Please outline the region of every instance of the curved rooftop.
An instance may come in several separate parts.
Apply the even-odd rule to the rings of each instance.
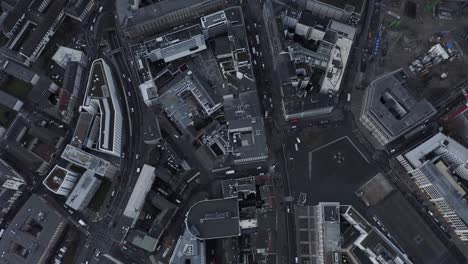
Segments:
[[[186,226],[190,233],[195,237],[202,240],[209,239],[214,239],[238,236],[240,235],[239,210],[237,197],[229,197],[231,198],[208,200],[206,200],[195,203],[188,212],[186,218]]]

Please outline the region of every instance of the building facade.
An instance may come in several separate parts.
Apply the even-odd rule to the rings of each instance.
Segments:
[[[439,133],[408,152],[402,155],[397,156],[397,160],[405,169],[408,174],[420,189],[436,207],[441,215],[450,223],[454,231],[462,241],[468,241],[468,212],[466,204],[467,191],[457,182],[457,178],[468,179],[468,171],[467,167],[468,155],[468,150],[460,144],[454,140],[441,133]]]

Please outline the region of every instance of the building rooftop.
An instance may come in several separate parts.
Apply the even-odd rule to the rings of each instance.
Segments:
[[[221,24],[225,24],[227,21],[226,14],[223,10],[205,16],[201,18],[201,24],[204,29],[208,29],[212,27],[214,27]]]
[[[96,59],[92,64],[90,74],[88,80],[86,93],[83,104],[83,108],[88,112],[92,113],[99,114],[100,118],[100,124],[99,128],[100,132],[99,137],[99,144],[98,149],[105,152],[120,156],[121,144],[122,116],[121,110],[114,80],[110,69],[106,62],[102,59]]]
[[[370,84],[366,91],[365,99],[362,111],[361,120],[366,127],[371,130],[378,130],[382,134],[372,133],[382,145],[383,145],[404,134],[422,122],[433,116],[436,112],[435,108],[425,99],[418,100],[416,96],[412,95],[407,84],[407,76],[401,68],[392,72],[379,77]]]
[[[8,179],[19,179],[23,180],[22,176],[10,165],[2,159],[0,159],[0,175]]]
[[[383,260],[387,263],[396,263],[413,264],[404,253],[376,227],[371,225],[358,211],[351,206],[342,206],[343,217],[359,234],[354,239],[353,245],[359,249],[364,254],[358,254],[356,257],[361,260],[362,258],[364,262],[370,261],[370,263],[375,263],[379,260]]]
[[[74,49],[68,47],[62,46],[60,46],[54,55],[53,54],[52,60],[56,62],[57,64],[63,68],[67,66],[69,62],[76,62],[81,63],[85,60],[86,56],[84,55],[83,51]]]
[[[151,252],[155,251],[158,241],[158,240],[138,230],[130,230],[128,234],[126,240],[135,246],[143,249],[149,252]]]
[[[190,70],[187,72],[179,73],[169,82],[159,90],[160,95],[158,99],[162,106],[163,111],[165,111],[170,118],[176,122],[179,127],[184,128],[194,124],[192,117],[200,113],[209,116],[218,110],[222,105],[214,101],[210,95],[206,92],[207,84],[201,82],[201,80]]]
[[[0,59],[1,69],[8,74],[15,77],[16,78],[25,82],[28,83],[35,85],[38,81],[39,80],[39,76],[32,70],[23,65],[18,63],[3,56],[0,56]]]
[[[235,197],[239,197],[238,193],[256,193],[256,188],[255,177],[252,176],[250,177],[235,179],[230,179],[222,181],[222,188],[223,196],[224,198]]]
[[[468,221],[468,212],[465,199],[467,192],[462,188],[458,182],[457,176],[463,179],[468,179],[468,150],[463,146],[451,138],[441,133],[438,133],[405,154],[404,155],[409,164],[402,162],[406,170],[412,175],[415,180],[417,185],[427,193],[431,199],[438,199],[436,204],[445,215],[450,215],[449,220],[453,222],[457,229],[466,230]],[[459,221],[455,221],[457,215],[465,224],[463,224]],[[462,239],[467,240],[468,234],[463,234]],[[448,205],[450,209],[446,208]]]
[[[40,21],[33,32],[26,32],[28,35],[24,41],[24,44],[20,48],[18,53],[23,54],[28,57],[32,56],[40,42],[42,42],[44,38],[52,27],[54,32],[60,23],[57,24],[56,22],[65,7],[66,1],[64,0],[57,0],[50,3],[46,10],[44,14],[40,16]],[[23,13],[27,9],[23,9]]]
[[[55,209],[48,205],[42,197],[33,194],[21,208],[6,229],[0,242],[0,263],[47,263],[53,255],[53,250],[59,241],[67,225],[66,219],[61,216]]]
[[[361,14],[365,5],[366,0],[318,0],[318,2],[321,2],[334,7],[345,10],[352,13],[353,12],[358,13],[356,14]]]
[[[199,25],[194,25],[170,33],[153,38],[144,42],[148,58],[152,61],[163,60],[167,63],[175,60],[201,51],[207,49],[204,36]]]
[[[156,176],[155,173],[155,168],[151,166],[144,164],[141,170],[136,183],[133,189],[132,193],[124,210],[123,215],[130,218],[134,220],[134,222],[137,220],[145,201],[147,195],[151,188]]]
[[[193,205],[188,212],[186,218],[186,224],[188,229],[193,236],[200,239],[213,239],[240,236],[239,210],[237,197],[232,197],[230,198],[201,201]]]
[[[67,175],[71,173],[70,171],[58,165],[55,165],[46,178],[44,179],[43,184],[50,190],[56,193],[64,181]]]
[[[107,161],[100,158],[84,151],[71,145],[67,145],[61,156],[61,158],[83,168],[94,171],[97,174],[104,177],[112,165]]]
[[[187,0],[178,0],[156,1],[150,5],[143,7],[139,7],[135,10],[132,11],[128,10],[129,5],[127,0],[119,0],[117,4],[117,9],[119,12],[119,18],[122,19],[126,17],[124,22],[127,27],[147,21],[176,11],[187,7]],[[191,6],[192,5],[200,4],[204,2],[209,2],[212,0],[194,0],[190,1]]]
[[[457,159],[466,163],[468,160],[468,149],[450,137],[447,136],[442,133],[438,133],[422,143],[405,154],[404,155],[413,167],[418,167],[422,165],[430,157],[429,154],[434,152],[440,155],[445,153],[449,153]]]
[[[73,1],[68,1],[66,12],[71,16],[75,18],[79,18],[80,22],[82,20],[84,12],[85,13],[86,12],[90,5],[90,2],[85,0],[77,0]]]
[[[189,263],[206,263],[205,242],[194,237],[187,228],[183,231],[183,235],[179,237],[170,260],[169,264],[185,264],[189,261]]]
[[[95,178],[95,173],[91,170],[87,170],[80,178],[75,187],[72,191],[68,197],[65,204],[75,210],[81,211],[86,207],[98,189],[102,181],[96,177]]]
[[[227,124],[230,144],[235,162],[238,163],[259,161],[266,160],[268,153],[266,142],[263,119],[261,113],[258,99],[256,91],[250,91],[234,95],[228,95],[224,96],[224,105],[225,117]]]
[[[10,109],[15,111],[19,111],[24,103],[20,101],[20,100],[13,96],[1,90],[0,91],[0,105],[2,105]]]
[[[292,63],[288,66],[291,81],[283,85],[283,109],[287,120],[295,118],[299,118],[323,114],[327,114],[331,112],[337,101],[336,97],[339,93],[347,65],[356,30],[355,28],[327,18],[320,18],[308,11],[304,11],[300,13],[290,13],[288,17],[283,20],[285,26],[293,28],[297,34],[287,48]],[[294,18],[289,17],[291,14]]]
[[[87,142],[89,134],[94,122],[96,115],[91,113],[85,112],[81,112],[78,119],[77,124],[75,128],[73,136],[70,144],[74,146],[79,148],[83,145],[87,146]]]

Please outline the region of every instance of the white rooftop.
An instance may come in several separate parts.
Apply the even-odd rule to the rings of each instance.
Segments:
[[[141,209],[143,205],[147,195],[150,190],[155,179],[155,168],[151,166],[144,164],[141,170],[138,178],[123,214],[126,216],[135,220],[138,218]]]
[[[59,48],[53,56],[52,59],[53,60],[59,65],[63,68],[70,62],[81,62],[84,60],[85,56],[83,52],[79,50],[74,49],[63,46],[60,46]]]
[[[458,158],[466,163],[468,160],[468,149],[466,148],[456,141],[442,133],[439,133],[429,139],[412,150],[405,154],[405,156],[410,163],[416,168],[422,165],[425,160],[424,157],[428,154],[440,148],[444,148]]]

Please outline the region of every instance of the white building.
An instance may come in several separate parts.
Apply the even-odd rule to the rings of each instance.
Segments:
[[[102,181],[96,177],[95,178],[95,173],[91,170],[87,170],[81,177],[73,190],[70,194],[65,204],[74,209],[80,211],[86,208],[89,203],[98,189]]]
[[[99,140],[94,148],[99,151],[116,156],[121,156],[122,125],[122,114],[117,93],[115,82],[113,78],[111,70],[107,63],[102,59],[97,59],[92,63],[91,70],[88,80],[87,89],[82,107],[86,112],[98,115],[100,116],[99,135]]]
[[[164,35],[160,36],[144,42],[144,45],[147,51],[147,54],[151,61],[164,60],[166,63],[201,51],[207,49],[204,36],[199,25],[195,25]]]
[[[155,179],[155,168],[151,166],[144,164],[142,168],[137,181],[133,189],[133,191],[130,197],[123,213],[124,216],[131,218],[133,221],[132,227],[135,224],[139,216],[147,195],[150,190]]]
[[[457,177],[464,179],[468,179],[468,149],[449,137],[441,133],[439,133],[408,152],[396,158],[403,166],[419,188],[428,196],[430,201],[434,204],[440,213],[451,225],[456,233],[462,241],[468,241],[468,206],[466,200],[466,191],[457,181]]]
[[[149,80],[139,85],[139,88],[142,95],[144,101],[147,106],[150,107],[154,105],[158,102],[158,91],[154,81],[153,80]]]
[[[83,51],[78,50],[70,48],[64,46],[60,46],[54,55],[53,54],[52,60],[57,63],[60,67],[65,68],[68,64],[70,62],[75,62],[79,63],[82,67],[86,66],[87,62],[87,58]]]
[[[53,193],[65,196],[68,196],[73,189],[80,175],[80,174],[64,168],[56,164],[55,166],[48,175],[43,181],[44,186]]]
[[[86,152],[78,148],[71,145],[67,145],[64,151],[61,156],[61,158],[74,164],[85,169],[90,170],[99,175],[105,177],[112,179],[118,170],[116,167],[109,162],[89,153]]]

